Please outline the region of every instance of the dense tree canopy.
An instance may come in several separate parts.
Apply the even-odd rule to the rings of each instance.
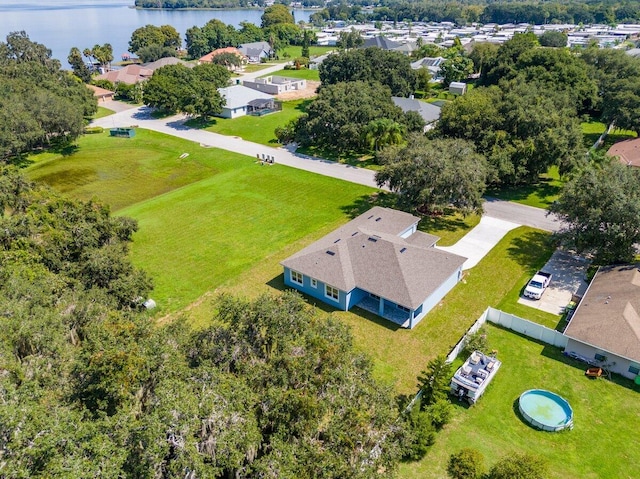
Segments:
[[[392,101],[389,89],[377,83],[367,83],[359,81],[351,81],[324,86],[308,107],[306,114],[299,118],[295,127],[295,139],[302,145],[320,147],[334,152],[365,151],[371,146],[367,136],[372,122],[383,119],[402,124],[406,124],[407,118]]]
[[[566,93],[544,89],[533,84],[512,81],[498,86],[476,88],[442,108],[441,117],[437,128],[440,134],[446,137],[466,139],[474,143],[478,152],[485,155],[493,171],[492,181],[510,184],[534,181],[552,165],[558,165],[564,173],[583,161],[584,155],[581,130],[572,102]]]
[[[51,59],[51,51],[42,45],[31,41],[24,31],[8,34],[6,43],[0,41],[0,161],[40,148],[56,144],[65,144],[77,138],[83,131],[85,117],[92,115],[97,110],[97,103],[90,90],[69,72],[61,70],[59,61]]]
[[[392,392],[373,381],[370,361],[354,351],[351,336],[343,324],[315,312],[294,294],[259,298],[251,302],[225,297],[219,299],[211,325],[195,332],[178,322],[165,327],[154,326],[147,315],[131,308],[133,299],[147,296],[150,284],[146,276],[130,265],[126,248],[136,225],[132,220],[112,217],[100,204],[70,201],[28,182],[14,170],[0,170],[0,232],[0,309],[4,314],[0,327],[0,355],[3,359],[0,380],[0,447],[3,477],[213,478],[304,477],[314,470],[319,478],[350,478],[391,477],[399,458],[404,430]]]
[[[230,72],[223,66],[209,63],[205,63],[191,68],[180,64],[164,66],[156,70],[153,75],[145,84],[143,96],[143,100],[146,105],[161,109],[170,112],[179,112],[206,117],[222,112],[224,101],[217,89],[227,85],[230,78]]]
[[[411,67],[409,58],[401,53],[383,50],[375,47],[363,49],[354,49],[329,56],[321,64],[319,68],[320,79],[323,85],[329,85],[341,82],[363,81],[368,82],[376,81],[388,87],[393,95],[407,97],[416,91],[418,80],[417,75]]]
[[[181,40],[180,35],[174,27],[169,25],[158,26],[150,25],[146,25],[135,30],[132,34],[129,44],[129,51],[138,54],[142,50],[151,47],[170,48],[175,52],[181,45]]]
[[[632,261],[635,256],[635,246],[640,240],[640,172],[635,168],[629,168],[616,160],[600,165],[588,166],[565,185],[559,198],[549,209],[560,216],[566,226],[560,234],[561,238],[580,252],[593,253],[597,264],[605,264]]]
[[[436,212],[452,206],[466,213],[481,210],[482,198],[486,185],[487,168],[485,159],[474,151],[474,144],[463,140],[441,139],[429,140],[423,136],[410,136],[407,146],[389,147],[378,154],[379,161],[383,168],[376,173],[376,181],[379,186],[388,185],[392,191],[399,193],[399,201],[407,208],[416,208],[422,212]]]
[[[261,18],[261,27],[267,29],[278,24],[295,24],[293,16],[287,6],[279,3],[275,3],[265,9]]]

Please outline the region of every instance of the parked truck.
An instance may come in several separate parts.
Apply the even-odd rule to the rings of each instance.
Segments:
[[[552,276],[551,274],[542,271],[538,271],[532,278],[529,282],[525,288],[524,292],[524,296],[536,300],[540,299],[542,295],[550,283]]]

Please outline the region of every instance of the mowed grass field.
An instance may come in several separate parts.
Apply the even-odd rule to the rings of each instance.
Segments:
[[[402,464],[399,476],[404,479],[439,479],[447,477],[446,466],[449,455],[467,447],[475,448],[482,452],[489,467],[502,458],[517,453],[528,452],[543,458],[549,465],[549,479],[637,479],[640,468],[640,449],[634,446],[637,441],[637,429],[640,422],[640,387],[627,380],[615,377],[615,382],[604,379],[590,380],[584,376],[585,365],[563,357],[559,349],[534,341],[493,325],[487,325],[489,349],[497,349],[503,365],[479,402],[471,408],[456,403],[453,419],[438,435],[435,444],[421,462]],[[574,412],[574,430],[555,433],[537,431],[522,421],[518,414],[517,399],[523,391],[536,388],[546,389],[559,394],[568,400]]]
[[[215,149],[205,149],[196,144],[150,131],[138,130],[134,139],[117,139],[102,135],[88,135],[82,138],[76,151],[66,156],[50,154],[41,157],[28,170],[30,177],[41,180],[73,197],[85,199],[95,196],[110,205],[120,214],[137,218],[140,227],[132,246],[133,262],[144,269],[154,278],[155,289],[152,295],[163,312],[176,311],[252,267],[255,263],[303,237],[323,229],[330,230],[347,221],[347,209],[361,197],[371,193],[373,189],[278,165],[261,167],[252,158]],[[181,153],[190,153],[187,158],[179,159]]]
[[[298,70],[294,69],[285,69],[263,76],[279,76],[309,80],[319,81],[319,70],[315,69],[302,68]]]
[[[203,127],[208,131],[230,136],[237,136],[249,141],[270,146],[280,146],[275,136],[274,130],[280,126],[284,126],[291,120],[298,117],[304,113],[305,107],[311,100],[295,100],[293,101],[283,102],[283,110],[262,116],[254,116],[246,115],[238,118],[232,119],[217,118],[211,119],[204,124],[200,124],[195,121],[188,124],[197,127]]]

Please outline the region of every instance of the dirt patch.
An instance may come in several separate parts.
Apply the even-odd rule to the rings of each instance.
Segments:
[[[301,90],[296,90],[287,92],[277,95],[277,99],[285,101],[301,99],[310,98],[316,96],[316,90],[320,85],[320,81],[307,80],[306,84],[306,88]]]

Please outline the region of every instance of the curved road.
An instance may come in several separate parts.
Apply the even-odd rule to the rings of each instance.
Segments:
[[[283,148],[275,148],[247,141],[237,137],[232,137],[193,128],[183,125],[187,117],[180,115],[156,120],[150,116],[151,110],[147,107],[142,107],[123,109],[124,104],[116,101],[107,101],[99,104],[118,112],[112,115],[95,120],[91,124],[106,128],[136,126],[196,142],[206,147],[215,147],[253,157],[267,155],[274,158],[276,163],[343,180],[376,188],[374,171],[342,164],[319,158],[315,158],[291,152]],[[556,231],[560,229],[561,223],[554,217],[541,209],[487,197],[484,207],[484,215],[490,217],[547,231]]]

